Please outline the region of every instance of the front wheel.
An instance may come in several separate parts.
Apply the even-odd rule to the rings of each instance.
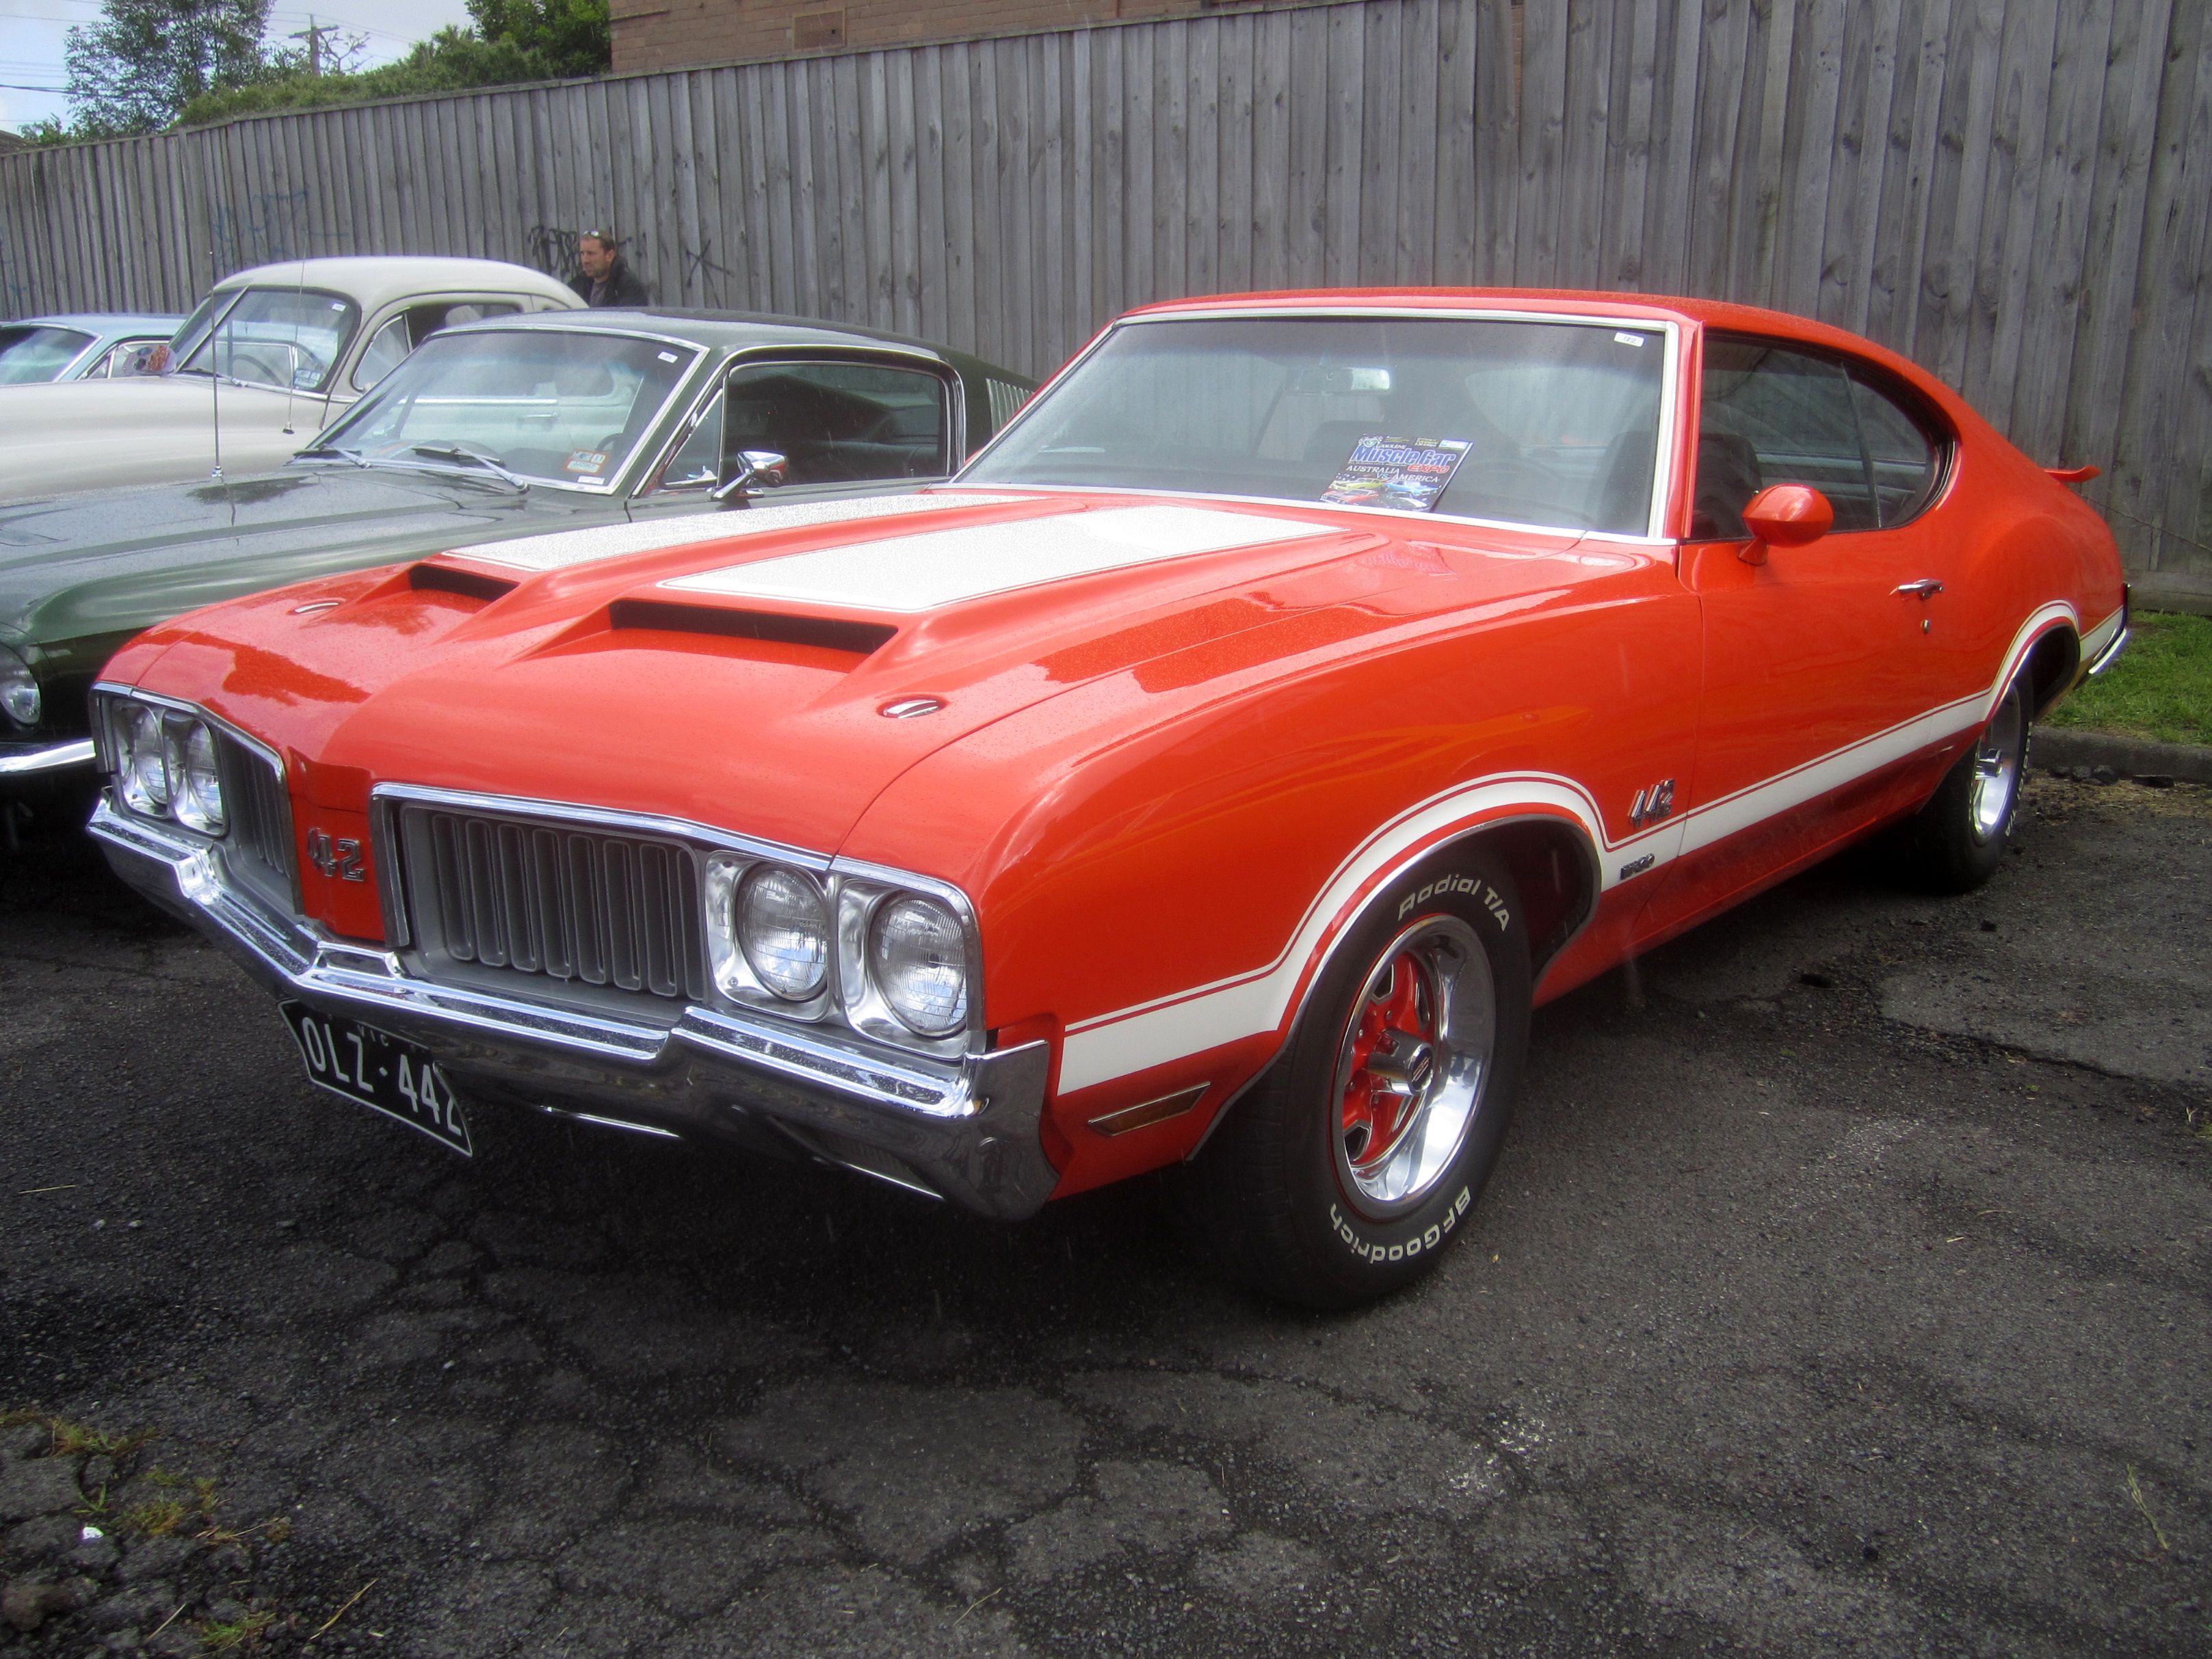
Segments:
[[[1464,856],[1393,883],[1354,926],[1322,974],[1283,1056],[1232,1113],[1188,1173],[1183,1197],[1191,1232],[1232,1274],[1267,1294],[1311,1307],[1348,1308],[1395,1291],[1420,1276],[1461,1232],[1497,1158],[1526,1048],[1531,969],[1517,896],[1507,872],[1486,858]]]
[[[1913,884],[1932,891],[1957,894],[1972,890],[1987,882],[2000,865],[2020,799],[2030,718],[2025,676],[2014,680],[1999,701],[1986,727],[1918,812],[1899,826],[1891,842],[1904,874]]]

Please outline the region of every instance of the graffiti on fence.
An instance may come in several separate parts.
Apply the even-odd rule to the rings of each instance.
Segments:
[[[218,272],[312,255],[318,240],[327,245],[332,239],[317,233],[303,222],[314,198],[311,187],[302,186],[293,190],[264,191],[248,198],[244,206],[235,209],[216,203],[209,216],[211,246]]]

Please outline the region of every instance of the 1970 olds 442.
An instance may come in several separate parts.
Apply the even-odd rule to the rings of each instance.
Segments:
[[[2001,861],[2030,722],[2121,643],[2125,597],[2112,538],[2095,514],[1926,374],[1840,331],[1747,307],[1625,296],[1424,291],[1243,296],[1151,307],[1111,325],[948,488],[833,508],[761,510],[656,552],[623,555],[587,531],[433,558],[198,612],[126,647],[100,696],[108,791],[93,826],[120,871],[226,944],[278,993],[313,1079],[466,1151],[470,1113],[532,1105],[670,1136],[778,1142],[1005,1218],[1110,1181],[1186,1161],[1184,1201],[1223,1259],[1273,1294],[1341,1306],[1407,1283],[1459,1235],[1499,1151],[1531,1008],[1850,841],[1883,829],[1929,883],[1963,890]]]
[[[289,583],[526,533],[625,523],[637,548],[668,532],[661,519],[742,510],[760,494],[792,502],[902,489],[946,477],[1018,407],[1031,383],[958,353],[889,334],[743,313],[564,311],[453,326],[431,339],[281,469],[211,481],[90,492],[0,508],[0,847],[9,842],[11,811],[33,801],[58,801],[82,823],[94,774],[86,693],[109,656],[134,634],[181,611]]]

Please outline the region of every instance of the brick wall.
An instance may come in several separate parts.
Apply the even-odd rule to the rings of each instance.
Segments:
[[[1100,23],[1188,15],[1208,9],[1249,10],[1264,9],[1267,0],[1222,0],[1217,8],[1196,0],[611,0],[614,70],[624,74],[790,57],[800,53],[982,38]]]

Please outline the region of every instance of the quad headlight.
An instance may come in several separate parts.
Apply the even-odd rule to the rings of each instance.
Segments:
[[[971,927],[944,894],[917,891],[921,881],[877,870],[850,875],[735,853],[715,852],[707,858],[704,920],[715,989],[728,1001],[812,1022],[839,1023],[862,1035],[937,1055],[955,1054],[966,1036],[970,1018]]]
[[[739,884],[736,896],[735,933],[740,951],[761,982],[775,994],[789,1001],[804,1001],[818,995],[827,983],[830,949],[829,908],[821,889],[803,872],[765,863],[754,868]]]
[[[184,712],[166,710],[140,702],[119,701],[110,705],[109,729],[117,789],[125,807],[143,816],[172,820],[198,833],[217,837],[226,833],[228,819],[214,735],[207,723]]]
[[[967,1015],[967,964],[965,935],[959,921],[944,905],[931,898],[910,895],[893,899],[878,907],[869,930],[868,965],[870,977],[895,1016],[919,1036],[943,1038],[963,1028]]]
[[[0,713],[16,724],[26,728],[34,727],[39,722],[42,708],[41,693],[36,678],[22,659],[4,645],[0,645]]]

